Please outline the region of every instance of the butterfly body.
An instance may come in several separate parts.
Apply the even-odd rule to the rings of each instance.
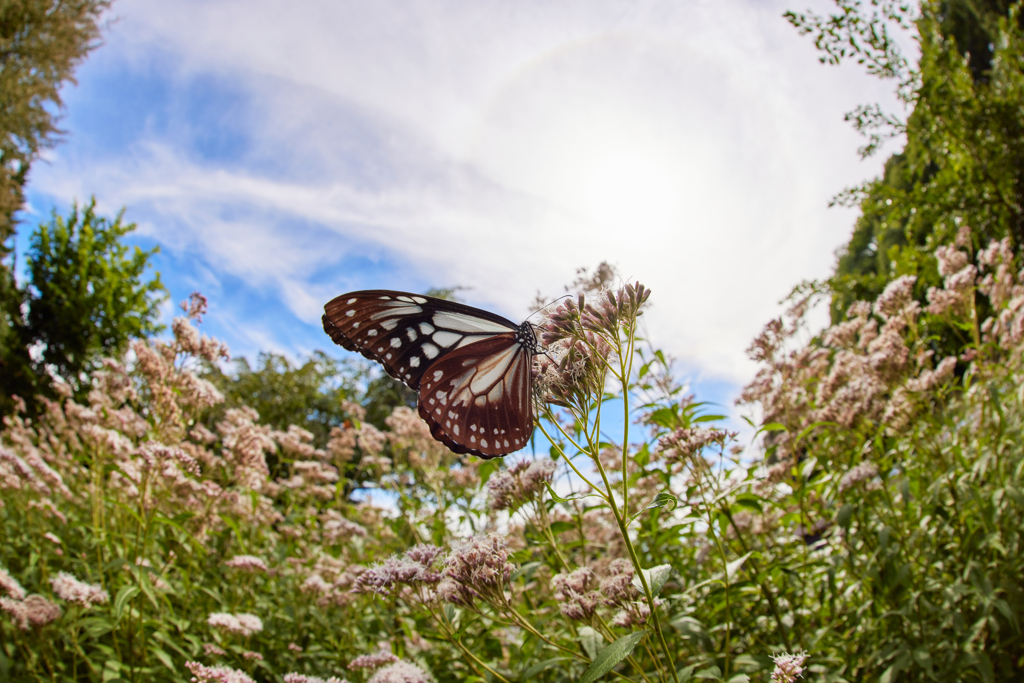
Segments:
[[[455,451],[489,459],[506,455],[527,446],[533,430],[532,386],[531,370],[533,358],[540,350],[533,328],[528,322],[517,325],[498,315],[458,303],[432,297],[388,290],[369,290],[340,295],[325,305],[324,329],[336,344],[380,363],[391,376],[418,392],[419,413],[429,426],[433,437]]]

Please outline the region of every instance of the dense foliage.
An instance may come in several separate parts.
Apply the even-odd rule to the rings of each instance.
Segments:
[[[32,399],[32,390],[39,388],[35,371],[25,362],[30,346],[26,345],[21,315],[25,294],[16,283],[13,265],[13,240],[16,224],[15,214],[22,208],[24,187],[31,165],[42,150],[53,145],[59,133],[56,122],[62,104],[60,89],[66,82],[73,82],[73,70],[97,43],[100,17],[109,4],[109,0],[6,0],[0,4],[0,169],[0,378],[4,379],[0,392],[0,415],[10,414],[13,409],[12,393],[18,391]]]
[[[859,205],[862,212],[848,244],[840,251],[836,271],[829,283],[833,291],[833,320],[840,320],[853,300],[874,300],[889,282],[905,274],[917,277],[916,298],[923,303],[926,291],[941,281],[934,255],[937,246],[952,243],[960,225],[971,225],[977,247],[1006,237],[1017,255],[1024,249],[1024,122],[1020,113],[1024,104],[1024,35],[1020,4],[1003,0],[926,0],[916,7],[909,3],[875,0],[868,5],[850,0],[837,0],[839,11],[831,17],[789,13],[790,22],[814,37],[827,62],[857,59],[880,77],[892,79],[909,116],[884,111],[876,105],[862,107],[847,116],[870,140],[862,152],[872,154],[889,138],[905,136],[906,146],[887,160],[884,176],[840,195],[839,202]],[[901,52],[896,33],[908,39],[913,31],[921,57],[912,65]],[[963,343],[947,329],[935,330],[950,351]]]
[[[73,206],[67,218],[54,214],[49,223],[40,224],[30,237],[25,282],[8,292],[6,316],[7,331],[6,344],[0,346],[0,415],[12,412],[18,397],[27,402],[30,415],[36,412],[36,395],[54,396],[51,384],[56,377],[84,396],[89,388],[88,375],[104,357],[124,351],[130,339],[148,337],[161,329],[156,321],[166,293],[158,275],[146,278],[152,252],[126,246],[123,238],[134,230],[136,225],[124,222],[119,214],[112,222],[95,214],[95,200],[83,207]]]
[[[770,445],[765,462],[746,463],[726,433],[675,387],[662,356],[638,343],[635,323],[648,294],[640,285],[563,302],[544,323],[544,341],[559,362],[541,361],[538,379],[551,453],[501,464],[455,456],[431,439],[422,421],[408,407],[395,408],[382,431],[363,421],[359,405],[346,404],[350,420],[332,430],[325,448],[315,448],[310,431],[260,426],[252,408],[233,408],[210,430],[198,418],[224,398],[194,371],[225,356],[223,345],[201,336],[186,316],[175,321],[173,341],[133,343],[132,356],[104,363],[83,403],[64,390],[36,421],[9,417],[0,452],[0,541],[3,672],[14,680],[276,680],[299,681],[345,675],[351,680],[594,680],[602,674],[633,680],[763,680],[801,669],[814,680],[1009,680],[1024,662],[1020,629],[1022,476],[1024,288],[1007,240],[971,257],[970,247],[939,252],[946,278],[942,311],[922,311],[912,298],[913,279],[903,277],[808,346],[797,342],[807,300],[796,301],[788,317],[771,324],[751,349],[763,368],[743,397],[764,412]],[[935,358],[919,332],[929,315],[974,327],[978,344],[964,357]],[[629,433],[617,444],[602,436],[602,413],[622,411]],[[345,471],[368,472],[360,504],[346,498]],[[997,316],[983,322],[975,315],[974,295],[985,296]],[[271,455],[286,466],[272,476],[266,461]],[[197,298],[186,309],[194,320],[204,307]]]

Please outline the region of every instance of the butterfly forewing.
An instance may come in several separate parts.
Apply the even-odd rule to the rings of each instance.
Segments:
[[[443,299],[389,290],[370,290],[341,295],[325,305],[324,329],[336,343],[382,364],[387,373],[419,392],[419,412],[431,429],[432,435],[456,453],[468,453],[485,458],[501,457],[526,446],[533,431],[531,365],[537,342],[529,325],[517,326],[501,316]]]
[[[459,304],[435,298],[387,290],[372,290],[352,293],[335,298],[325,306],[324,329],[337,344],[380,363],[391,376],[417,390],[425,369],[450,350],[491,336],[514,331],[515,325],[502,317]]]
[[[455,349],[430,367],[420,380],[419,413],[430,426],[432,435],[457,453],[468,453],[485,458],[499,457],[527,446],[533,427],[533,420],[530,385],[532,352],[518,342],[514,332],[495,336]]]

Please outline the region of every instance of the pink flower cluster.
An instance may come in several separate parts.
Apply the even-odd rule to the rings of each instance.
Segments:
[[[437,587],[437,594],[442,600],[466,607],[472,606],[476,598],[481,598],[492,603],[505,603],[504,590],[507,585],[514,567],[508,560],[509,550],[504,537],[493,534],[482,536],[456,544],[445,560],[441,580]]]
[[[244,636],[250,636],[263,630],[263,624],[260,618],[254,615],[246,613],[233,614],[227,613],[211,613],[206,622],[211,626],[220,630]]]
[[[90,584],[80,581],[67,572],[60,572],[55,578],[51,579],[51,584],[56,595],[63,600],[85,606],[104,604],[109,601],[109,594],[100,584]]]
[[[267,573],[268,567],[263,559],[250,555],[238,555],[224,562],[224,567],[234,568],[253,573]]]
[[[224,666],[205,666],[198,662],[190,661],[184,664],[192,674],[191,681],[194,683],[256,683],[253,679],[244,672]]]
[[[554,460],[544,458],[532,461],[526,460],[518,462],[508,469],[496,473],[488,480],[487,485],[490,498],[489,506],[493,510],[516,508],[535,499],[544,489],[544,484],[551,482],[558,465]]]

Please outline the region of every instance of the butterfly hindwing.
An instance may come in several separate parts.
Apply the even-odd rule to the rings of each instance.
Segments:
[[[505,455],[525,447],[533,431],[533,420],[530,383],[532,359],[532,352],[517,341],[513,333],[491,337],[453,350],[428,368],[422,377],[419,392],[419,413],[430,427],[432,435],[457,453],[469,453],[487,459]]]

